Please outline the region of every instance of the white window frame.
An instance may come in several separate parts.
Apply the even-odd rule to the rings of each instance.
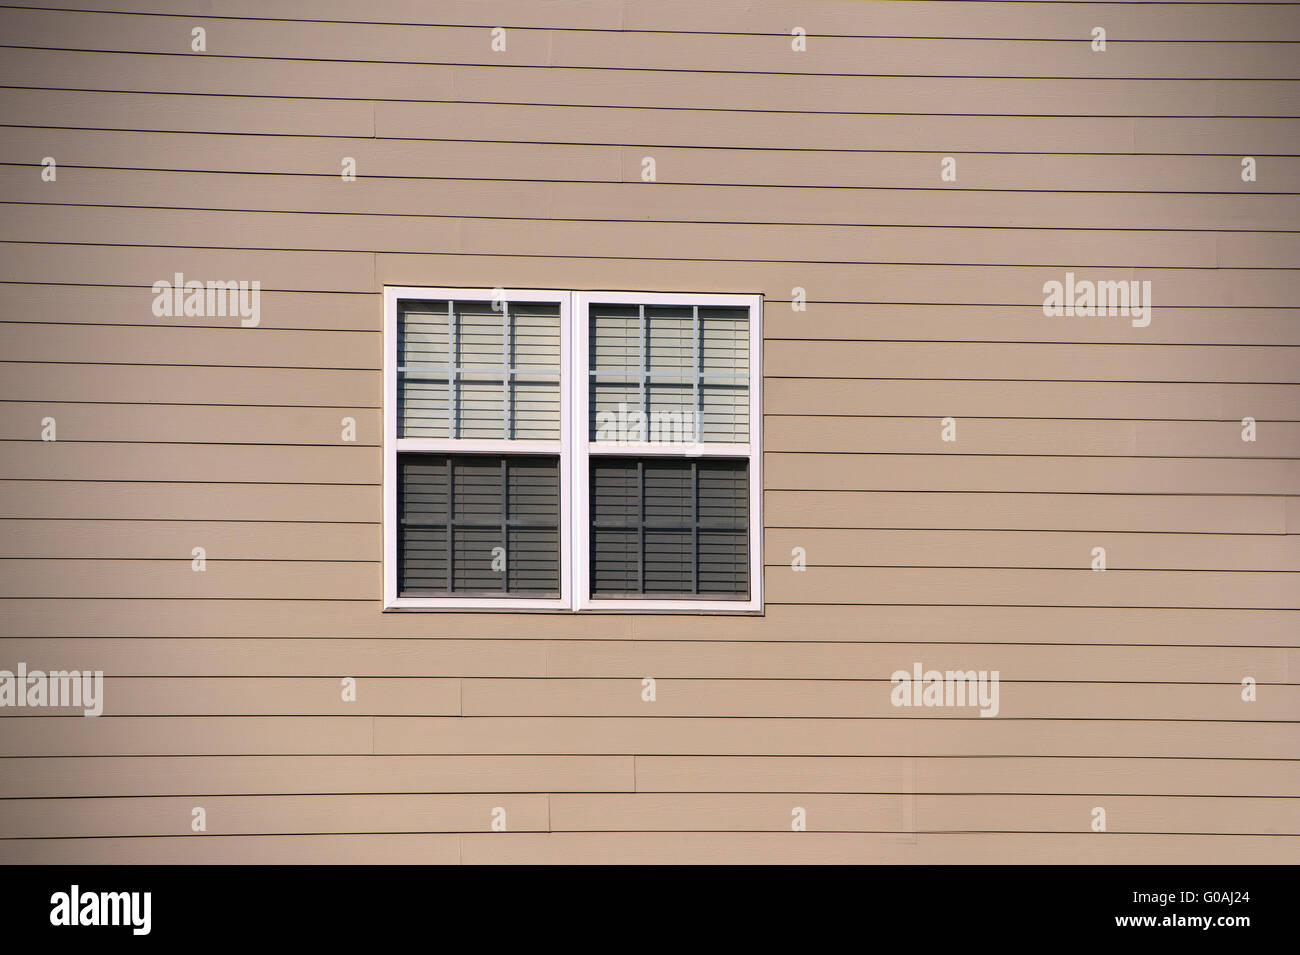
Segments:
[[[624,292],[576,292],[573,305],[574,359],[582,359],[583,369],[574,382],[574,518],[576,610],[699,612],[756,612],[762,609],[762,450],[762,398],[761,394],[762,296],[754,295]],[[589,487],[589,462],[592,455],[692,459],[719,457],[748,459],[749,512],[749,599],[722,599],[626,597],[593,597],[590,592]],[[748,441],[744,443],[718,443],[602,442],[590,440],[589,409],[590,373],[588,306],[594,303],[634,306],[741,306],[749,309],[749,402]]]
[[[572,606],[572,561],[567,558],[572,546],[570,439],[572,390],[570,386],[571,292],[555,290],[384,287],[384,392],[383,396],[384,458],[383,477],[384,499],[383,533],[384,608],[393,610],[540,609],[565,610]],[[560,507],[559,524],[560,595],[556,597],[498,596],[399,596],[397,541],[399,536],[398,452],[425,452],[450,454],[547,455],[559,458]],[[399,438],[397,433],[398,397],[398,301],[404,299],[450,300],[468,302],[491,302],[495,298],[510,302],[556,302],[560,308],[561,337],[559,379],[561,440],[433,438]],[[450,381],[447,396],[451,402],[453,389]]]
[[[384,291],[383,390],[383,566],[385,610],[560,610],[578,612],[762,613],[763,608],[762,295],[752,294],[716,294],[385,286]],[[419,451],[452,454],[536,454],[558,456],[560,471],[560,597],[399,597],[397,574],[398,521],[397,452]],[[561,440],[398,438],[397,303],[402,299],[489,301],[495,296],[509,302],[558,302],[561,309]],[[589,545],[589,463],[591,455],[680,458],[744,458],[748,460],[749,516],[749,598],[727,599],[620,597],[593,597],[590,592]],[[589,440],[590,371],[588,306],[592,304],[745,307],[749,312],[749,402],[748,441],[741,443],[614,443]]]

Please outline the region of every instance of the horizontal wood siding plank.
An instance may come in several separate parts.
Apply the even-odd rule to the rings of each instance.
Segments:
[[[1241,724],[1120,721],[1028,721],[953,719],[816,720],[770,719],[508,717],[442,718],[385,717],[375,719],[375,752],[387,754],[517,753],[521,751],[563,754],[752,755],[896,755],[901,752],[922,756],[1059,755],[1214,757],[1296,759],[1300,754],[1293,725],[1260,723],[1245,731]],[[79,743],[65,734],[46,734],[55,754]],[[132,737],[121,733],[119,746],[167,745],[146,740],[144,728]],[[203,751],[218,743],[214,733]]]
[[[212,837],[194,835],[124,839],[8,840],[0,844],[0,859],[7,864],[300,864],[610,864],[984,864],[991,858],[1030,864],[1060,864],[1064,858],[1077,864],[1112,865],[1194,864],[1221,859],[1247,864],[1290,864],[1296,851],[1294,837],[1213,835],[1085,834],[918,834],[766,833],[502,833]]]
[[[366,634],[371,639],[459,639],[470,633],[482,639],[671,639],[691,642],[730,641],[861,642],[905,634],[932,635],[957,644],[1005,643],[1009,640],[1039,644],[1124,643],[1152,646],[1235,646],[1294,647],[1294,613],[1289,611],[1157,608],[905,606],[770,605],[762,616],[670,614],[631,616],[519,613],[388,613],[375,620],[377,600],[290,600],[87,598],[63,601],[58,615],[50,615],[48,601],[0,598],[0,620],[7,632],[30,638],[78,638],[90,633],[113,638],[266,638],[268,633],[330,639],[342,633]],[[189,672],[179,663],[171,673]]]
[[[600,832],[777,831],[790,827],[792,807],[803,807],[808,831],[855,832],[1073,832],[1090,826],[1095,796],[862,795],[789,793],[756,795],[722,794],[640,794],[558,795],[551,798],[551,832]],[[1290,800],[1200,797],[1166,798],[1112,796],[1107,801],[1107,832],[1168,833],[1297,834],[1297,806]]]
[[[418,865],[455,865],[461,861],[459,836],[452,834],[400,834],[244,836],[207,838],[199,835],[120,839],[56,840],[7,840],[0,844],[0,859],[7,864],[89,864],[95,859],[104,864],[140,863],[181,865],[284,864],[323,865],[360,864]]]
[[[785,757],[403,756],[184,756],[180,757],[14,757],[5,763],[11,771],[0,777],[0,793],[6,798],[46,798],[56,796],[139,796],[386,792],[391,793],[487,792],[586,793],[638,792],[983,793],[1146,795],[1294,796],[1300,789],[1300,762],[1265,760],[1042,758]]]
[[[592,792],[632,791],[635,785],[632,757],[476,756],[460,757],[307,756],[184,756],[176,757],[16,757],[5,762],[10,771],[0,777],[0,796],[7,798],[38,798],[58,796],[135,796],[347,793]],[[1244,768],[1243,776],[1266,788],[1268,777]]]
[[[461,713],[467,716],[580,716],[785,717],[852,718],[897,716],[902,712],[889,701],[894,685],[884,680],[657,680],[654,704],[642,701],[640,679],[473,679],[462,681]],[[1115,683],[1111,684],[1001,683],[999,716],[1010,718],[1043,719],[1087,718],[1102,710],[1115,719],[1299,721],[1300,717],[1300,686],[1271,686],[1253,703],[1242,702],[1238,689],[1211,685]],[[951,716],[944,708],[909,710],[918,718]],[[138,694],[146,691],[130,683],[115,695]]]
[[[677,32],[652,38],[605,29],[527,29],[515,31],[506,50],[493,52],[482,40],[482,27],[403,24],[283,21],[267,18],[253,21],[204,16],[207,29],[220,35],[220,56],[461,63],[519,66],[569,66],[690,71],[704,61],[721,71],[832,74],[855,74],[867,62],[876,75],[1006,76],[1011,69],[1017,76],[1159,78],[1203,78],[1290,77],[1288,50],[1283,43],[1221,44],[1191,58],[1184,43],[1147,40],[1139,51],[1118,43],[1101,70],[1088,44],[1060,44],[1050,38],[980,39],[897,37],[816,36],[815,56],[797,56],[771,36],[742,33],[693,34]],[[170,18],[139,14],[128,16],[62,11],[10,10],[0,13],[0,26],[11,45],[59,49],[174,54],[179,48]]]
[[[788,568],[787,557],[795,546],[803,546],[808,567],[867,566],[1089,568],[1098,538],[1093,533],[1051,531],[941,531],[818,529],[794,527],[768,528],[765,534],[769,566]],[[1108,533],[1105,538],[1109,570],[1268,570],[1278,572],[1300,572],[1300,539],[1295,535],[1158,534]]]
[[[1254,116],[1262,100],[1278,106],[1265,116],[1295,116],[1300,95],[1287,81],[1237,79],[1225,86],[1208,79],[1149,79],[1136,83],[1102,77],[1088,79],[851,75],[745,72],[702,72],[547,66],[456,65],[249,57],[195,56],[188,52],[150,53],[10,48],[0,66],[0,85],[147,93],[162,88],[176,93],[397,101],[447,101],[723,110],[752,110],[757,102],[767,111],[818,113],[1073,116]],[[1081,36],[1080,51],[1088,49]]]
[[[581,0],[543,9],[524,0],[447,0],[436,10],[439,25],[479,25],[489,22],[534,29],[579,29],[764,34],[788,37],[788,6],[780,0],[760,0],[741,10],[720,10],[678,0],[658,4],[650,9],[633,9],[618,0]],[[961,0],[867,10],[821,0],[808,6],[811,33],[848,36],[993,37],[1072,39],[1082,36],[1079,14],[1064,4],[1038,4],[1022,10],[1015,2],[980,2],[972,9]],[[1178,4],[1116,4],[1112,13],[1116,31],[1133,40],[1256,40],[1265,37],[1282,40],[1300,39],[1300,20],[1291,9],[1252,9],[1249,16],[1218,6],[1201,6],[1201,0]],[[430,9],[418,0],[381,0],[360,11],[345,0],[322,0],[306,10],[295,0],[223,0],[219,14],[236,19],[353,22],[429,25]],[[128,4],[101,0],[34,0],[29,7],[112,12],[175,14],[178,8],[165,0],[129,0]]]
[[[7,800],[0,826],[4,838],[130,837],[179,835],[190,831],[192,806],[198,801],[206,812],[206,836],[360,833],[378,832],[423,833],[491,831],[494,809],[504,809],[510,831],[547,831],[548,797],[541,795],[503,794],[394,794],[282,796],[211,796],[197,793],[189,798],[165,797],[112,799]]]
[[[780,565],[766,568],[767,601],[782,604],[863,604],[1025,606],[1170,607],[1300,609],[1296,572],[1127,570],[1116,567],[1099,573],[1089,568],[1091,550],[1082,552],[1076,569],[890,567],[816,567],[799,575]],[[169,559],[137,560],[24,559],[5,562],[0,596],[49,599],[102,598],[372,600],[381,582],[379,561],[254,561],[225,558],[218,550],[205,550],[205,570],[196,573],[189,550]]]
[[[93,172],[167,170],[200,173],[239,173],[260,187],[260,175],[271,174],[290,179],[312,176],[337,183],[342,155],[355,157],[361,177],[348,191],[376,178],[415,179],[429,186],[442,179],[566,182],[639,182],[644,146],[615,144],[532,143],[465,140],[286,135],[231,136],[220,133],[65,128],[50,126],[48,117],[41,125],[9,127],[0,148],[0,162],[31,166],[36,151],[59,156],[60,182],[85,187],[101,181]],[[757,149],[695,148],[656,144],[653,156],[675,183],[932,190],[953,192],[990,190],[1125,193],[1184,193],[1294,193],[1300,190],[1300,157],[1271,155],[1265,160],[1267,189],[1258,182],[1242,182],[1238,157],[1219,155],[1099,155],[1068,150],[1048,154],[966,150],[961,154],[958,184],[938,180],[939,161],[933,152],[892,150],[867,144],[824,150],[770,144]],[[3,90],[0,99],[16,109],[19,95],[36,96],[32,91]],[[212,208],[215,199],[231,202],[235,197],[204,195],[195,207]],[[1236,51],[1240,57],[1259,55],[1226,44],[1208,52]],[[40,197],[44,202],[71,202],[63,191]],[[316,203],[325,204],[329,193],[319,189]],[[219,175],[203,180],[221,183]]]
[[[319,522],[228,522],[133,520],[74,520],[13,518],[0,521],[0,558],[120,559],[165,560],[190,551],[199,539],[210,552],[224,554],[228,559],[274,561],[378,561],[382,550],[380,525]],[[1243,559],[1251,552],[1248,544],[1241,544]]]
[[[1254,533],[1283,534],[1295,530],[1288,509],[1290,498],[1257,496],[1177,496],[1118,494],[984,493],[860,491],[806,491],[784,490],[765,494],[765,522],[777,526],[873,528],[1100,531],[1135,532]]]
[[[1021,265],[1069,263],[1074,267],[1283,267],[1300,255],[1300,237],[1289,233],[1222,234],[1218,233],[925,228],[848,226],[722,225],[667,223],[607,223],[445,219],[433,230],[414,217],[106,208],[65,205],[10,205],[0,223],[0,241],[231,247],[251,232],[268,248],[302,250],[359,247],[383,252],[507,254],[707,259],[725,247],[729,258],[740,261],[778,261],[796,247],[802,260],[887,264]]]
[[[641,756],[635,757],[638,792],[725,792],[1040,793],[1116,795],[1295,795],[1300,789],[1300,762],[1282,761],[1175,759],[1038,758],[786,757],[685,757]]]
[[[341,183],[336,172],[308,175],[73,168],[61,170],[57,192],[33,192],[40,171],[33,165],[0,166],[0,202],[99,206],[142,206],[160,208],[365,215],[460,217],[602,221],[760,223],[918,227],[1056,229],[1220,230],[1227,232],[1292,232],[1300,212],[1300,197],[1272,193],[1264,195],[1231,194],[1227,184],[1216,193],[1128,192],[1118,201],[1113,193],[1071,190],[1015,191],[1003,188],[863,187],[772,185],[734,175],[720,184],[698,184],[665,174],[654,184],[640,183],[640,157],[626,162],[628,182],[588,182],[377,178],[363,174],[355,182]],[[1216,303],[1194,300],[1161,301],[1162,305],[1206,306]],[[772,298],[789,300],[789,285],[771,291]],[[272,284],[263,277],[263,291],[296,287]],[[10,281],[43,281],[31,272]],[[128,279],[118,275],[99,284],[124,284]],[[330,285],[329,291],[370,291]],[[978,301],[971,304],[1014,304],[1000,301]],[[156,276],[132,283],[149,286]],[[819,291],[812,299],[835,299]],[[791,160],[804,166],[806,157]]]
[[[1065,382],[982,380],[828,379],[799,376],[765,378],[765,407],[769,414],[866,413],[943,418],[958,410],[972,417],[1004,417],[1020,419],[1102,418],[1128,419],[1137,414],[1149,419],[1236,421],[1247,415],[1261,421],[1300,421],[1300,387],[1283,384],[1235,383],[1069,381]]]
[[[288,638],[218,639],[67,639],[43,641],[11,637],[0,648],[0,666],[13,671],[21,661],[33,668],[103,670],[107,676],[319,677],[524,677],[641,679],[651,673],[658,679],[887,679],[920,660],[927,669],[997,671],[1007,681],[1207,683],[1240,688],[1240,678],[1248,674],[1261,683],[1292,683],[1299,650],[1278,647],[1003,644],[943,644],[931,633],[925,642],[712,641],[478,638],[462,639],[387,640],[371,637],[323,639]],[[584,624],[560,616],[557,621],[574,630]]]

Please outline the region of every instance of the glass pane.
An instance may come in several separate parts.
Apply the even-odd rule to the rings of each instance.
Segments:
[[[590,583],[593,595],[642,594],[668,597],[720,596],[744,598],[749,593],[748,461],[732,459],[688,459],[595,457],[590,461],[591,509]]]
[[[398,378],[398,433],[400,437],[559,440],[561,432],[560,374],[562,334],[560,305],[556,302],[505,304],[504,312],[493,308],[491,302],[403,301],[399,303]],[[449,421],[449,401],[455,413]],[[509,403],[505,393],[509,381]]]
[[[481,596],[558,593],[560,585],[560,537],[559,460],[555,457],[401,453],[399,457],[399,592],[406,595]]]

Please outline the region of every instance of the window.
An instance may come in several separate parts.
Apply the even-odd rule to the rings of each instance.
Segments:
[[[393,609],[505,609],[754,611],[761,609],[761,405],[760,384],[761,300],[758,296],[517,290],[386,288],[385,293],[384,487],[385,607]]]

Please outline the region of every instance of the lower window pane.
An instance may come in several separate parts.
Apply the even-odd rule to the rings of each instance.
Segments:
[[[689,458],[592,457],[590,468],[590,511],[591,515],[590,584],[594,596],[715,597],[745,598],[749,591],[749,497],[747,460]]]
[[[398,456],[399,486],[399,526],[398,559],[399,593],[405,596],[534,596],[558,594],[560,588],[559,519],[559,462],[557,457],[403,453]]]

